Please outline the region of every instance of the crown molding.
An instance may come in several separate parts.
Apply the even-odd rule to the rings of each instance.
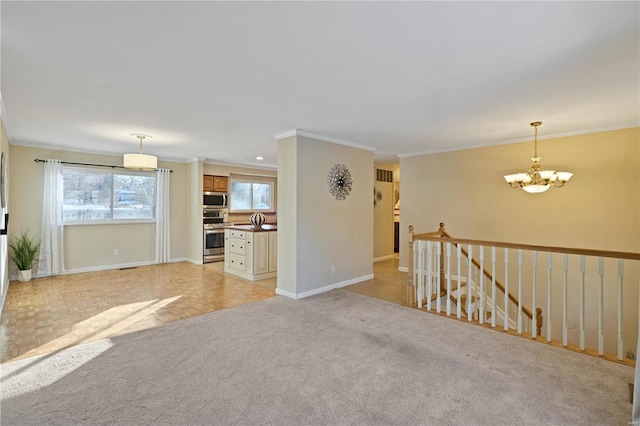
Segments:
[[[49,150],[54,151],[60,151],[82,153],[118,157],[122,157],[123,153],[84,149],[67,147],[58,145],[54,146],[47,144],[28,142],[24,142],[12,141],[9,145]],[[176,158],[171,158],[157,157],[158,161],[178,163],[187,163],[188,160]],[[149,155],[155,155],[154,153]]]
[[[530,142],[534,139],[530,136],[525,137],[515,138],[492,142],[451,147],[443,147],[430,149],[421,151],[397,154],[398,158],[402,158],[441,153],[458,151],[472,149],[509,144],[525,142]],[[543,136],[538,135],[538,141],[543,140],[597,133],[640,127],[640,122],[634,122],[616,126],[592,129],[581,131],[570,132],[551,134],[547,134]]]
[[[272,170],[277,170],[277,166],[268,164],[264,165],[257,165],[237,163],[230,163],[221,161],[209,160],[205,159],[204,164],[212,165],[216,165],[228,167],[232,167],[248,169],[265,170],[274,171]]]
[[[311,132],[299,129],[292,129],[274,135],[274,139],[278,140],[286,138],[293,136],[300,136],[307,137],[326,142],[347,146],[359,149],[373,152],[376,151],[376,148],[369,146],[344,140],[336,138],[321,135]]]

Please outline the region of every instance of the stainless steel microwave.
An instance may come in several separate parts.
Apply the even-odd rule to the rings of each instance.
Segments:
[[[203,197],[203,208],[227,208],[227,193],[209,192],[204,192]]]

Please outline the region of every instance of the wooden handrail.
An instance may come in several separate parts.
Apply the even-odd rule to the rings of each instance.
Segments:
[[[527,308],[523,304],[522,309],[523,313],[530,319],[533,320],[533,313]],[[497,288],[501,290],[503,294],[506,294],[506,290],[503,284],[497,279],[495,279],[495,283]],[[519,302],[517,298],[510,293],[508,293],[509,300],[511,300],[516,306]],[[484,275],[490,280],[492,280],[492,276],[490,272],[483,268],[482,270]],[[474,257],[471,263],[479,269],[480,269],[480,264]],[[468,259],[468,253],[465,249],[461,247],[461,251]],[[450,237],[449,234],[445,234],[445,236],[449,241]],[[454,247],[458,244],[453,243]],[[540,328],[542,325],[540,323]],[[448,241],[446,242],[452,242]]]
[[[446,238],[446,241],[457,244],[470,244],[479,246],[483,246],[507,248],[549,252],[573,254],[591,256],[635,260],[640,260],[640,253],[612,251],[561,247],[524,244],[515,244],[515,243],[467,239],[449,237],[448,234],[444,236],[434,236],[423,234],[415,234],[414,239],[442,242],[443,238]]]

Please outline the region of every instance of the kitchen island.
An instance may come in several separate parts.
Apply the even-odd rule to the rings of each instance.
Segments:
[[[225,249],[224,272],[253,281],[275,277],[277,266],[277,225],[264,224],[261,228],[255,228],[251,225],[233,225],[225,228]]]

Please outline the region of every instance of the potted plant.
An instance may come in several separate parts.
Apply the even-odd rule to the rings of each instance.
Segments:
[[[39,239],[31,238],[26,231],[21,231],[17,237],[10,238],[8,242],[9,255],[18,269],[18,278],[20,282],[27,282],[31,280],[31,271],[40,250],[41,243]]]

